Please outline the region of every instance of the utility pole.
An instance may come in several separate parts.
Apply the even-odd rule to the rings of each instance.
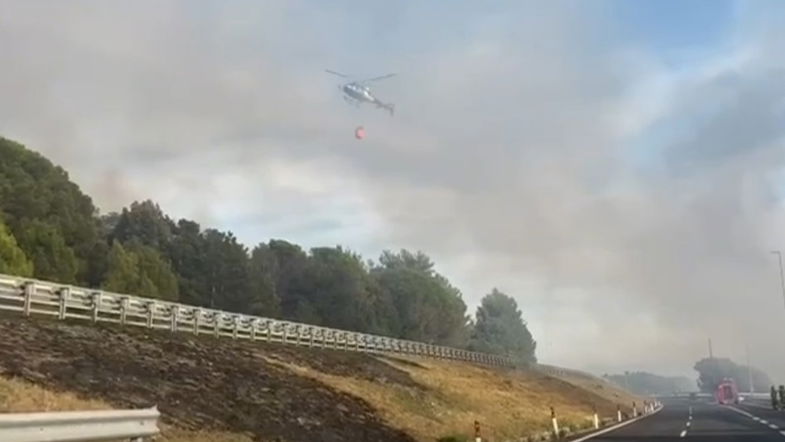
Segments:
[[[778,250],[774,251],[770,252],[778,256],[780,275],[781,285],[781,289],[783,294],[783,298],[785,301],[785,276],[783,276],[783,274],[782,253]]]
[[[749,346],[747,343],[746,348],[746,355],[748,371],[749,383],[749,391],[751,394],[754,393],[754,387],[752,374],[750,362],[749,351]]]

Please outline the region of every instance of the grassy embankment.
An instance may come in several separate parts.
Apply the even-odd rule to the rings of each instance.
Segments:
[[[604,417],[614,417],[618,403],[627,412],[635,398],[598,378],[574,376],[555,377],[536,372],[493,369],[463,363],[400,357],[386,357],[258,343],[135,330],[19,319],[0,321],[0,411],[39,411],[132,408],[157,404],[162,413],[163,441],[187,441],[318,440],[320,434],[331,434],[330,440],[362,439],[365,434],[374,439],[432,441],[454,435],[459,440],[473,435],[473,421],[479,420],[484,438],[498,442],[548,430],[550,423],[550,407],[556,408],[562,427],[589,428],[594,408]]]

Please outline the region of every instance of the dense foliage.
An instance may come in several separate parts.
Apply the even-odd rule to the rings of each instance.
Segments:
[[[32,262],[28,260],[24,253],[18,246],[16,241],[4,223],[0,222],[0,273],[12,274],[22,276],[32,276]]]
[[[90,198],[69,180],[68,174],[45,158],[13,142],[0,137],[0,217],[6,224],[0,224],[0,272],[92,287],[244,313],[275,317],[465,348],[470,341],[479,350],[511,355],[523,361],[534,361],[534,344],[514,300],[495,291],[483,301],[474,330],[460,291],[434,269],[434,263],[423,253],[384,251],[377,262],[365,262],[361,256],[342,247],[319,247],[306,250],[295,244],[276,238],[248,249],[231,233],[202,227],[189,219],[172,220],[152,201],[134,202],[119,213],[99,215]]]
[[[511,297],[493,288],[493,291],[483,298],[476,314],[476,323],[469,347],[473,350],[506,355],[512,358],[522,365],[528,365],[536,362],[535,353],[536,344],[525,323],[515,300]]]
[[[623,374],[604,375],[604,378],[634,393],[644,395],[667,395],[676,393],[693,392],[697,390],[696,382],[688,378],[680,376],[676,377],[663,376],[645,372],[626,372]]]
[[[699,373],[698,386],[702,392],[713,392],[717,387],[725,378],[729,378],[733,379],[738,387],[739,391],[746,392],[750,391],[750,374],[752,378],[752,386],[756,392],[764,392],[769,391],[772,382],[768,374],[757,368],[738,364],[727,358],[705,358],[695,363],[694,369]]]

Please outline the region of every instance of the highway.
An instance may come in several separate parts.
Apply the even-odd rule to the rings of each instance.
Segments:
[[[721,406],[704,399],[691,400],[686,398],[661,399],[664,405],[662,410],[653,415],[613,431],[587,439],[578,439],[590,442],[619,442],[626,441],[635,442],[639,441],[660,442],[674,441],[761,442],[785,442],[785,411],[772,411],[764,401],[756,400],[733,406]]]

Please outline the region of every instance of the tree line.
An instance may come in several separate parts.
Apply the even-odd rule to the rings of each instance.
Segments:
[[[605,374],[603,377],[619,386],[637,394],[648,395],[662,394],[663,395],[687,392],[693,392],[697,390],[697,386],[695,381],[683,376],[663,376],[642,371],[637,371],[633,372],[626,372],[622,374]]]
[[[713,393],[723,380],[727,378],[733,379],[740,392],[749,392],[751,387],[757,392],[768,392],[772,384],[772,380],[767,373],[760,369],[737,363],[728,358],[724,358],[710,357],[701,359],[695,363],[694,368],[699,374],[698,385],[700,391]]]
[[[377,260],[365,260],[361,255],[341,246],[305,249],[283,239],[272,239],[248,249],[232,233],[203,227],[193,220],[169,218],[153,200],[134,202],[118,213],[100,214],[89,196],[70,180],[67,172],[41,155],[17,143],[0,137],[0,273],[35,277],[41,279],[237,312],[278,318],[506,355],[525,365],[536,362],[536,344],[514,299],[495,289],[484,297],[473,318],[469,315],[461,291],[435,269],[434,263],[423,251],[383,251]]]

